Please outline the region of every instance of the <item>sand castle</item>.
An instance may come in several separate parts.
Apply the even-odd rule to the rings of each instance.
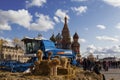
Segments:
[[[43,52],[40,50],[38,50],[37,55],[38,60],[35,62],[34,63],[34,68],[31,72],[33,73],[31,74],[40,75],[48,75],[52,76],[63,75],[67,75],[74,72],[73,71],[73,70],[70,65],[70,61],[68,61],[68,58],[64,57],[54,56],[56,57],[51,59],[52,52],[48,52],[48,59],[47,60],[43,60],[42,58],[43,56]]]

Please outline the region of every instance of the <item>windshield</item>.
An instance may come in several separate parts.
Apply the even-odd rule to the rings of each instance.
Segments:
[[[27,42],[26,45],[26,52],[27,54],[32,53],[36,53],[40,46],[40,45],[39,41],[30,41],[32,42]]]

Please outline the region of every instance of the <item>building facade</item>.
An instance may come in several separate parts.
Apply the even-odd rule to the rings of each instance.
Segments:
[[[1,49],[0,55],[0,59],[1,61],[4,60],[13,60],[22,62],[26,62],[29,58],[24,56],[24,51],[20,46],[16,45],[11,42],[5,42],[7,43],[3,43]]]

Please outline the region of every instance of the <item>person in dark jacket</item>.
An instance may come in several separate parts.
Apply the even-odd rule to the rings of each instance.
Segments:
[[[102,78],[102,80],[105,80],[105,78],[104,74],[102,74],[100,73],[101,67],[99,63],[97,62],[96,62],[94,67],[93,70],[96,74],[101,76]]]
[[[99,64],[95,64],[94,69],[93,67],[93,71],[97,74],[100,74],[100,69],[101,69]]]
[[[87,70],[88,66],[88,63],[86,58],[84,58],[83,63],[83,69],[86,70]]]

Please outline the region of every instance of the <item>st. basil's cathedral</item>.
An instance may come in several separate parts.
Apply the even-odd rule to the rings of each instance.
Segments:
[[[57,48],[64,49],[70,49],[77,54],[80,54],[80,45],[78,41],[79,37],[77,33],[75,31],[75,34],[73,36],[73,40],[71,43],[71,38],[70,33],[67,22],[67,17],[65,17],[64,20],[64,26],[62,30],[62,31],[61,35],[59,32],[55,37],[54,33],[50,38],[50,40],[54,42]]]

